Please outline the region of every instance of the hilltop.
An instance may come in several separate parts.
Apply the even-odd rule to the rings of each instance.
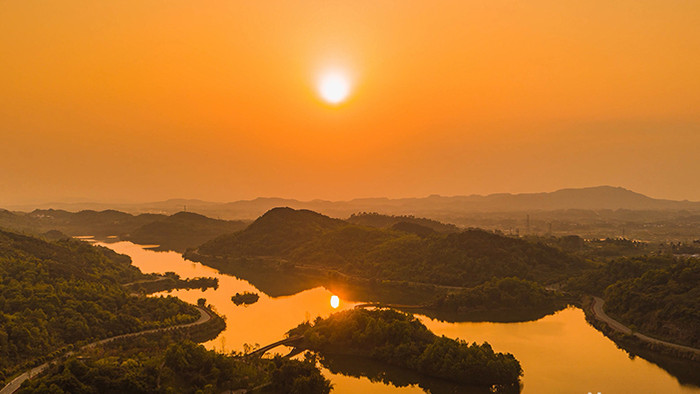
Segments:
[[[228,221],[209,218],[205,216],[189,212],[180,212],[170,216],[164,217],[152,222],[143,225],[126,234],[122,234],[121,238],[140,244],[157,244],[162,249],[181,251],[194,247],[223,234],[235,232],[247,227],[248,223],[243,221]]]
[[[274,208],[263,215],[242,231],[228,235],[224,235],[204,244],[199,247],[199,253],[205,254],[218,255],[224,254],[246,256],[281,256],[287,254],[300,245],[310,241],[330,230],[345,226],[345,222],[338,219],[333,219],[309,210],[297,210],[286,208]]]
[[[477,229],[469,229],[461,232],[424,234],[420,236],[411,231],[402,231],[396,228],[378,228],[362,226],[331,218],[312,211],[287,208],[275,208],[264,214],[244,230],[209,241],[187,255],[191,258],[206,256],[227,259],[267,258],[286,262],[290,265],[335,270],[344,274],[368,279],[408,281],[450,286],[473,286],[494,278],[516,277],[543,283],[562,280],[582,266],[583,262],[551,247]]]

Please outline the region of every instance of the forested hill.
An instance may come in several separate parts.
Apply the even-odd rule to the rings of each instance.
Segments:
[[[53,239],[69,236],[90,235],[100,238],[111,236],[141,244],[160,245],[161,249],[183,251],[224,234],[231,233],[245,228],[249,222],[242,221],[213,219],[202,215],[188,212],[180,212],[170,216],[158,214],[145,214],[133,215],[115,210],[70,212],[61,210],[47,209],[49,210],[37,210],[27,213],[0,210],[0,228],[42,235],[46,238]]]
[[[304,210],[296,210],[289,208],[274,208],[263,215],[242,231],[232,234],[219,237],[200,246],[198,251],[203,254],[214,255],[259,256],[284,256],[301,245],[307,243],[331,230],[343,227],[348,224],[341,220],[330,218],[312,211]]]
[[[139,244],[157,244],[163,249],[182,251],[196,246],[221,235],[241,230],[247,226],[249,222],[239,221],[230,221],[214,219],[194,213],[186,212],[180,212],[143,225],[129,233],[123,235],[123,238]]]
[[[4,215],[0,215],[0,227],[17,231],[31,232],[37,234],[52,230],[58,230],[68,235],[92,235],[100,237],[127,233],[143,225],[166,217],[165,215],[151,214],[132,215],[127,213],[113,210],[95,211],[88,210],[77,212],[70,212],[62,210],[49,209],[45,210],[36,210],[28,213],[4,211]]]
[[[375,228],[356,225],[337,219],[333,219],[311,211],[276,208],[266,213],[243,231],[215,239],[200,246],[196,252],[200,256],[216,256],[229,258],[273,257],[298,266],[309,266],[340,271],[345,274],[367,278],[400,280],[458,286],[472,286],[494,278],[515,277],[546,283],[559,281],[580,270],[584,263],[580,260],[551,247],[476,229],[447,234],[439,233],[418,235],[411,231],[402,231],[396,228]]]
[[[700,258],[678,258],[670,256],[636,256],[620,258],[598,264],[596,268],[585,272],[583,275],[570,279],[567,285],[568,290],[605,297],[605,310],[618,320],[640,332],[678,343],[700,348]]]
[[[72,277],[89,280],[107,280],[111,282],[122,283],[139,279],[144,276],[138,269],[132,265],[128,256],[118,254],[110,249],[96,246],[92,246],[86,243],[67,239],[54,242],[49,242],[30,236],[0,230],[0,256],[6,268],[9,261],[15,261],[25,266],[21,268],[29,269],[35,267],[39,268],[52,278],[59,279],[68,279]]]
[[[103,338],[129,332],[193,321],[199,316],[199,312],[191,306],[174,298],[153,297],[145,298],[130,296],[120,283],[146,278],[136,267],[132,266],[129,257],[117,254],[108,249],[95,247],[83,242],[67,239],[55,242],[49,242],[23,235],[0,231],[0,382],[15,372],[26,369],[29,365],[56,356],[51,353],[83,340]]]

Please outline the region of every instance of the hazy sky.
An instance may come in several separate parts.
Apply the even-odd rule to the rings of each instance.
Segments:
[[[73,199],[112,201],[138,201],[182,197],[224,201],[261,196],[337,199],[371,196],[391,197],[537,191],[606,184],[626,187],[655,197],[700,200],[700,2],[696,0],[639,0],[337,1],[31,0],[0,0],[0,204]],[[318,94],[317,81],[327,69],[345,74],[352,84],[348,101],[336,106],[325,103]]]

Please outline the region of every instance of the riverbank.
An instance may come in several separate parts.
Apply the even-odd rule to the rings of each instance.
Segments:
[[[315,351],[322,355],[342,355],[361,356],[428,376],[468,386],[518,388],[523,371],[520,363],[512,354],[495,352],[489,343],[478,344],[436,335],[414,316],[410,314],[390,309],[372,309],[356,308],[335,313],[326,318],[303,323],[288,332],[290,338],[296,337],[300,338],[294,347]]]
[[[564,308],[570,304],[577,304],[577,300],[551,289],[547,289],[534,283],[511,278],[500,279],[505,288],[501,290],[498,283],[494,283],[489,289],[482,288],[489,283],[471,287],[447,286],[425,282],[390,280],[380,280],[347,274],[334,269],[295,264],[277,258],[226,258],[200,255],[193,249],[182,256],[191,261],[195,261],[246,280],[265,292],[274,296],[289,295],[314,287],[323,286],[344,299],[362,300],[369,306],[387,306],[397,309],[419,313],[445,321],[458,322],[522,322],[536,320]],[[503,301],[500,305],[490,305],[484,307],[478,298],[488,297],[498,300],[501,296],[518,290],[522,296],[514,300]],[[465,292],[476,290],[489,290],[487,294],[471,294],[471,303],[461,306],[459,296]],[[525,299],[533,299],[537,297],[548,299],[533,305],[521,305],[517,303]],[[519,286],[506,286],[514,283]]]
[[[604,300],[596,296],[584,298],[582,305],[587,321],[617,343],[635,348],[640,347],[663,354],[696,362],[700,362],[700,349],[674,343],[654,338],[635,331],[609,316],[604,312]]]
[[[684,376],[675,370],[650,363],[646,356],[632,358],[587,322],[580,308],[568,308],[538,320],[520,323],[492,323],[452,322],[419,317],[436,335],[452,338],[468,338],[478,343],[489,342],[495,351],[509,351],[523,363],[523,394],[547,392],[628,392],[631,388],[640,387],[649,392],[684,394],[698,394],[700,390],[697,385],[687,386],[685,377],[696,371],[683,370]],[[249,275],[236,275],[228,270],[218,271],[208,266],[184,260],[181,254],[170,252],[155,252],[130,243],[121,242],[111,245],[118,252],[128,254],[144,273],[173,271],[184,277],[215,277],[219,279],[219,288],[205,290],[177,290],[170,294],[190,303],[196,303],[199,298],[204,298],[215,307],[218,313],[227,317],[227,329],[214,340],[204,343],[205,348],[226,352],[243,350],[249,345],[273,343],[283,337],[286,331],[304,321],[326,316],[336,311],[354,308],[356,300],[366,303],[368,298],[348,298],[335,287],[331,290],[307,277],[297,278],[307,283],[298,283],[296,274],[280,275],[271,278],[251,260],[252,281],[248,281]],[[424,394],[426,387],[443,393],[456,392],[474,394],[462,385],[445,387],[417,373],[388,367],[386,363],[378,363],[370,369],[365,358],[354,362],[323,364],[323,374],[331,380],[337,393],[385,393]],[[236,307],[230,300],[232,294],[246,291],[260,293],[260,300],[247,308]],[[332,295],[340,297],[340,307],[334,310],[329,302]],[[283,355],[287,353],[286,348],[278,351]],[[274,323],[270,323],[270,316],[274,316]],[[317,283],[309,288],[309,282]],[[485,394],[483,390],[475,393]]]
[[[210,309],[194,306],[200,313],[200,317],[194,322],[173,326],[146,330],[133,333],[124,334],[92,342],[81,346],[77,350],[71,351],[22,373],[17,376],[0,390],[0,394],[11,394],[18,390],[25,381],[42,373],[52,366],[69,356],[98,346],[113,342],[136,337],[164,333],[177,333],[184,334],[190,338],[195,337],[203,341],[215,336],[214,332],[219,333],[225,326],[225,321]]]

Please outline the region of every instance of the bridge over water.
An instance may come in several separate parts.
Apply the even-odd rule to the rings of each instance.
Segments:
[[[292,337],[286,338],[282,340],[269,344],[246,355],[243,357],[261,357],[265,353],[270,350],[276,347],[284,345],[289,345],[299,341],[304,337],[300,336],[294,336]]]

